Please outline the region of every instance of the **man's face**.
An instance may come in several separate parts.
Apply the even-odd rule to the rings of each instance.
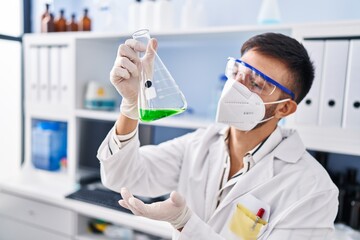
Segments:
[[[247,63],[273,79],[283,86],[288,87],[288,79],[290,79],[290,75],[285,65],[280,61],[274,58],[263,55],[253,50],[250,50],[242,56],[241,60]],[[281,99],[281,96],[284,94],[280,88],[276,88],[274,92],[270,95],[259,95],[264,102],[270,102],[275,101]]]
[[[290,76],[286,67],[282,62],[278,60],[271,57],[265,56],[253,50],[251,50],[244,54],[241,60],[249,64],[259,70],[263,73],[270,77],[282,85],[288,87],[288,80]],[[265,103],[274,101],[281,100],[284,93],[280,90],[282,89],[276,88],[274,92],[270,95],[259,95]],[[266,111],[265,114],[264,119],[267,119],[275,115],[276,107],[277,109],[277,104],[269,104],[264,106]],[[255,127],[257,128],[261,126],[267,122],[260,123]]]

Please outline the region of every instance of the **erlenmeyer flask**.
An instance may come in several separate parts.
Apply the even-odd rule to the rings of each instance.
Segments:
[[[139,97],[138,95],[139,117],[142,122],[148,122],[181,113],[185,111],[187,107],[187,103],[183,94],[177,85],[175,81],[158,55],[155,53],[154,59],[149,59],[145,54],[145,52],[140,52],[139,56],[141,60]],[[147,46],[150,39],[149,30],[145,29],[137,31],[132,35],[134,39],[141,42]]]

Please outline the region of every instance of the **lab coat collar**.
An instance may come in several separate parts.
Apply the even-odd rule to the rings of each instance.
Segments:
[[[276,148],[280,143],[282,139],[282,135],[281,131],[279,127],[277,127],[265,141],[255,153],[252,153],[253,159],[255,164],[256,164],[261,160],[268,154]]]
[[[283,161],[291,163],[295,163],[300,159],[302,155],[306,150],[306,149],[297,131],[293,129],[281,129],[282,141],[274,150],[273,152],[274,156],[275,157]]]
[[[274,156],[275,157],[283,161],[293,163],[297,162],[301,156],[306,150],[306,149],[297,131],[293,129],[282,128],[278,126],[256,153],[253,155],[253,159],[256,164],[272,151]],[[226,126],[219,130],[219,134],[223,136],[225,140],[228,135],[230,127]]]

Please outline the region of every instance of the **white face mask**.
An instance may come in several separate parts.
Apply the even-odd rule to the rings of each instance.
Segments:
[[[239,82],[232,79],[228,79],[225,85],[220,98],[218,105],[216,117],[216,122],[227,124],[232,126],[240,130],[244,131],[248,131],[252,130],[255,126],[262,122],[268,121],[275,116],[265,119],[264,120],[266,110],[265,107],[266,104],[274,104],[284,102],[291,99],[285,99],[277,101],[264,103],[260,96],[255,93],[251,92],[248,88]]]

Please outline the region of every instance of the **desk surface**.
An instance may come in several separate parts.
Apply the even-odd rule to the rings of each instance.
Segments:
[[[41,202],[69,209],[76,213],[90,217],[97,218],[134,229],[156,235],[157,236],[167,238],[171,238],[173,229],[172,229],[171,225],[165,222],[151,220],[146,218],[133,215],[99,206],[75,200],[65,198],[65,196],[76,190],[76,186],[71,187],[50,185],[45,182],[33,182],[20,176],[18,176],[0,182],[0,191]]]
[[[69,209],[77,213],[88,217],[97,218],[134,229],[166,238],[171,238],[173,229],[172,229],[171,225],[165,222],[156,221],[122,212],[95,205],[75,200],[65,198],[65,196],[76,190],[76,187],[68,188],[61,186],[56,186],[56,187],[48,185],[44,182],[33,182],[21,177],[16,177],[9,179],[0,181],[0,191],[23,197],[37,201]],[[346,226],[340,224],[335,226],[335,235],[333,240],[343,239],[358,239],[360,236],[360,232],[352,230]]]

